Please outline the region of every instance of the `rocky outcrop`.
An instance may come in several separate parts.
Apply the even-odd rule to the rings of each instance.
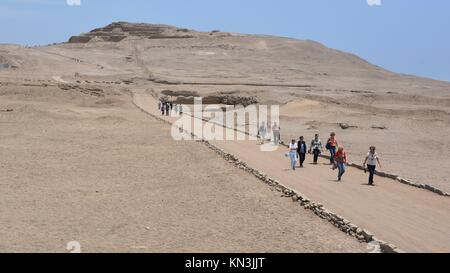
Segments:
[[[346,124],[348,123],[339,123],[339,125],[341,129],[346,130],[352,128],[358,128],[357,126]]]
[[[138,37],[150,39],[158,39],[191,38],[195,37],[195,32],[185,29],[181,29],[174,27],[165,25],[145,24],[141,23],[139,24],[123,22],[117,22],[106,26],[106,27],[94,29],[90,32],[78,36],[74,36],[69,39],[68,43],[87,43],[92,41],[107,42],[119,42],[129,37]]]
[[[374,129],[385,130],[388,128],[384,125],[373,125],[371,128]]]
[[[73,36],[69,39],[69,43],[87,43],[93,38],[95,37],[92,36]]]
[[[258,99],[255,97],[254,96],[250,97],[235,96],[229,95],[225,95],[223,96],[219,96],[219,101],[220,99],[221,104],[230,105],[235,105],[233,106],[240,105],[246,107],[250,105],[253,105],[258,103]]]
[[[58,86],[61,90],[68,91],[75,91],[88,95],[98,97],[105,97],[105,93],[103,89],[92,87],[83,87],[78,85],[66,84],[59,84]]]

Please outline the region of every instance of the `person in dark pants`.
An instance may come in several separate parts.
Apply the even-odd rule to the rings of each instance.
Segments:
[[[170,104],[168,103],[166,103],[166,110],[165,108],[166,113],[165,111],[166,116],[169,116],[170,112]]]
[[[163,116],[165,115],[165,112],[166,106],[165,102],[161,102],[161,109],[160,109]]]
[[[363,167],[364,165],[366,171],[369,171],[369,185],[373,186],[374,184],[374,177],[376,170],[376,163],[377,165],[377,162],[381,169],[381,165],[379,157],[376,151],[376,147],[372,146],[371,146],[369,151],[363,164]],[[367,167],[366,169],[366,165],[367,163]]]
[[[318,134],[316,134],[314,139],[311,142],[309,153],[314,155],[314,164],[317,164],[318,162],[319,155],[323,152],[323,146]]]
[[[307,145],[305,141],[303,136],[302,135],[299,139],[297,146],[298,146],[298,150],[297,151],[299,155],[300,167],[301,168],[305,167],[304,166],[304,164],[306,157],[307,149]]]

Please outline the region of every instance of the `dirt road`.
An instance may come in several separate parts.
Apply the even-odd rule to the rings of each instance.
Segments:
[[[318,166],[311,165],[312,159],[308,157],[305,169],[300,169],[294,172],[289,167],[289,159],[285,159],[286,148],[281,148],[274,152],[262,152],[256,142],[248,141],[215,141],[214,144],[235,155],[254,168],[258,169],[284,184],[307,196],[313,200],[322,204],[328,209],[341,215],[355,224],[372,232],[380,239],[391,243],[408,252],[450,252],[450,198],[437,195],[433,193],[407,186],[386,178],[376,177],[376,187],[367,186],[367,176],[361,171],[354,168],[349,168],[342,182],[337,182],[336,172],[331,170],[329,166],[323,159]],[[151,114],[160,115],[156,107],[156,102],[150,95],[142,93],[136,93],[134,99],[137,106]],[[175,118],[166,118],[173,122]]]

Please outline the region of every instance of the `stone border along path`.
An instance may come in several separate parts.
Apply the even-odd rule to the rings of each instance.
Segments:
[[[293,202],[297,203],[305,209],[311,210],[314,214],[329,222],[346,234],[375,247],[379,245],[379,250],[383,253],[406,253],[392,244],[390,244],[378,239],[372,233],[353,224],[343,217],[324,208],[322,204],[314,202],[302,194],[285,186],[278,181],[270,177],[266,174],[249,166],[234,155],[227,153],[223,150],[205,140],[200,140],[196,135],[181,128],[180,129],[196,138],[198,143],[202,143],[215,152],[228,162],[232,164],[236,167],[254,176],[261,181],[268,185],[273,189],[281,193],[286,197],[292,198]],[[150,113],[138,106],[134,100],[134,92],[132,95],[133,100],[132,103],[144,113],[159,121],[172,126],[171,122]]]

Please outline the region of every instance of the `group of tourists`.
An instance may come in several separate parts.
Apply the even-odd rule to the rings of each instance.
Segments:
[[[324,151],[324,147],[318,134],[316,134],[314,138],[310,143],[309,150],[304,138],[302,135],[297,142],[294,138],[289,145],[289,153],[285,154],[290,158],[292,170],[296,170],[298,164],[300,168],[304,168],[304,163],[308,154],[313,155],[313,164],[318,164],[319,157]],[[338,181],[341,181],[346,171],[346,167],[348,163],[348,157],[344,147],[339,145],[334,131],[330,136],[325,145],[326,150],[328,150],[330,154],[330,162],[333,170],[338,170]],[[381,167],[380,159],[376,151],[376,147],[371,146],[363,164],[365,172],[369,172],[369,185],[374,185],[374,177],[377,165]]]
[[[310,143],[309,150],[304,136],[300,136],[298,141],[293,139],[289,145],[289,152],[285,155],[290,158],[291,166],[292,170],[296,170],[298,164],[300,168],[304,168],[304,164],[308,154],[313,155],[313,164],[318,164],[319,157],[324,151],[324,146],[320,138],[319,134],[316,134]],[[348,162],[348,157],[344,147],[340,145],[336,137],[336,133],[332,132],[325,145],[326,150],[328,150],[330,155],[329,160],[333,170],[338,170],[338,181],[342,181],[342,177],[344,176]],[[258,133],[257,137],[260,141],[260,145],[264,145],[266,140],[270,139],[270,129],[272,136],[273,144],[277,146],[281,141],[281,127],[275,122],[269,129],[267,123],[263,122],[258,128]],[[374,185],[374,176],[376,172],[377,163],[381,167],[380,159],[376,151],[376,147],[371,146],[363,164],[365,172],[369,172],[369,185]],[[161,112],[163,116],[178,115],[183,115],[183,109],[181,104],[174,104],[174,103],[164,99],[160,99],[158,102],[158,108]]]
[[[269,134],[269,130],[267,126],[267,124],[268,123],[262,122],[258,129],[258,133],[257,137],[260,141],[260,144],[265,144],[265,142],[268,138]],[[281,130],[279,125],[275,122],[271,128],[272,132],[274,145],[279,145],[281,136],[280,131]]]
[[[158,110],[161,111],[162,115],[165,116],[170,116],[172,112],[172,115],[182,115],[183,113],[183,108],[181,104],[175,104],[172,102],[167,101],[160,99],[158,102]]]

